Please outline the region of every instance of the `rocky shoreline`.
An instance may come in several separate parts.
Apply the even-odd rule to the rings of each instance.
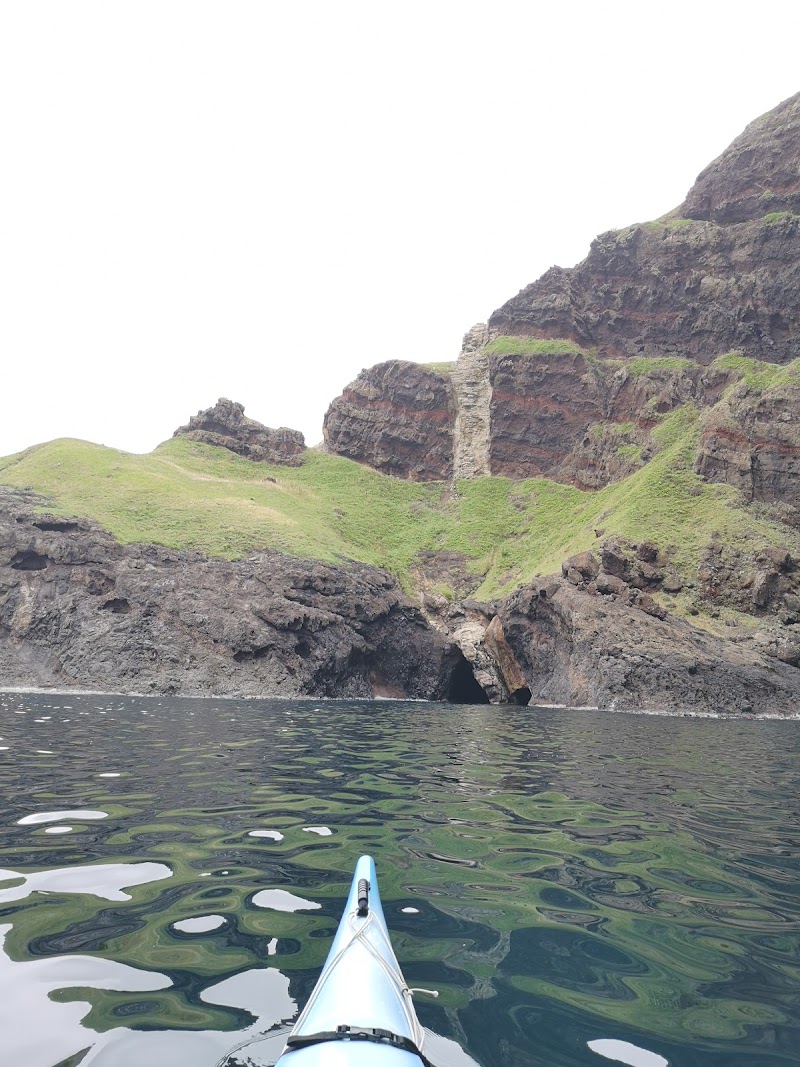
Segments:
[[[653,542],[604,536],[606,510],[571,544],[595,548],[564,559],[560,573],[533,578],[491,604],[475,600],[480,560],[434,548],[448,541],[432,536],[403,573],[407,593],[388,572],[360,563],[324,563],[263,549],[232,561],[146,543],[123,545],[94,521],[47,513],[48,502],[29,491],[0,487],[0,686],[104,689],[180,695],[389,698],[528,704],[592,705],[611,710],[794,715],[800,699],[800,306],[800,99],[799,93],[753,123],[700,175],[681,207],[660,219],[598,236],[584,261],[571,269],[553,268],[467,333],[457,362],[427,365],[395,360],[365,370],[331,404],[324,423],[325,450],[391,477],[439,484],[455,499],[464,480],[498,476],[514,481],[540,478],[589,493],[625,483],[628,534],[642,528],[628,488],[641,473],[661,471],[643,509],[665,515]],[[301,468],[310,458],[302,435],[288,428],[269,429],[245,417],[243,405],[223,398],[175,434],[259,463]],[[521,520],[497,535],[523,545],[514,564],[483,587],[508,589],[542,560],[558,560],[532,543]],[[681,421],[694,428],[682,441],[681,497],[669,495],[677,470],[668,450]],[[676,514],[688,543],[699,511],[686,501],[712,498],[680,567]],[[534,491],[516,509],[534,529]],[[256,525],[252,544],[270,543]],[[277,486],[275,467],[262,481]]]
[[[252,553],[247,559],[233,562],[151,545],[122,546],[95,523],[50,516],[35,509],[42,502],[30,494],[1,491],[0,504],[0,684],[58,687],[69,686],[185,695],[394,696],[446,698],[452,675],[463,657],[427,625],[418,608],[404,597],[389,574],[364,566],[337,567],[271,552]]]
[[[793,632],[771,646],[761,631],[720,638],[669,614],[653,593],[681,585],[659,561],[657,546],[608,541],[598,556],[588,552],[565,561],[561,574],[538,579],[497,603],[485,604],[466,598],[443,607],[432,597],[421,607],[403,594],[388,573],[358,564],[340,567],[263,551],[234,562],[148,545],[121,546],[95,523],[48,515],[33,494],[2,490],[0,500],[0,686],[116,691],[187,696],[404,698],[472,703],[558,704],[628,710],[787,715],[796,712],[800,695],[800,641]],[[765,569],[775,599],[793,563],[776,557]]]

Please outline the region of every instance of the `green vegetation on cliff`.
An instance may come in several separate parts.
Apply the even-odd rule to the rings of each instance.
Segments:
[[[292,468],[253,463],[228,451],[180,437],[168,440],[149,455],[133,455],[77,440],[61,439],[0,460],[0,483],[34,490],[51,500],[56,513],[92,517],[124,543],[145,541],[232,559],[263,548],[330,561],[354,560],[390,569],[409,590],[420,551],[462,552],[483,598],[497,595],[536,575],[557,571],[564,557],[595,545],[599,535],[619,534],[633,540],[650,539],[671,550],[676,565],[687,573],[694,570],[713,533],[735,546],[787,542],[787,529],[736,505],[737,492],[729,486],[705,484],[692,470],[701,421],[692,404],[665,417],[653,434],[660,452],[630,477],[593,493],[540,478],[521,481],[492,477],[459,482],[455,490],[441,483],[416,483],[387,477],[351,461],[309,450],[301,467]]]
[[[543,356],[566,355],[587,355],[587,352],[574,342],[566,339],[546,339],[515,336],[499,336],[485,346],[485,352],[490,355],[505,356]]]
[[[699,364],[691,360],[679,357],[664,356],[666,357],[636,357],[624,363],[620,361],[614,361],[616,365],[624,367],[631,377],[651,376],[660,377],[665,377],[678,372],[694,370],[699,370]]]
[[[752,392],[762,392],[766,389],[778,386],[797,379],[800,375],[800,360],[793,360],[790,364],[781,365],[747,357],[740,351],[732,351],[716,358],[711,365],[714,368],[735,372],[738,377],[733,387],[740,381],[744,381]]]
[[[444,376],[448,376],[453,373],[457,365],[456,361],[445,361],[443,362],[432,362],[420,364],[424,369]]]

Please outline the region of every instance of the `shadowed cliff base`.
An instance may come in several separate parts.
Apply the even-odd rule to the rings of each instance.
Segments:
[[[5,684],[192,695],[363,697],[385,696],[488,704],[489,699],[460,650],[426,623],[425,618],[386,572],[356,564],[338,567],[269,552],[251,554],[247,560],[227,561],[146,544],[122,546],[96,524],[83,520],[65,523],[42,515],[40,497],[0,489],[0,678]]]
[[[565,562],[565,576],[538,581],[493,604],[467,600],[452,605],[434,628],[388,573],[358,564],[336,566],[263,551],[233,562],[146,544],[122,546],[95,524],[80,519],[64,524],[41,510],[42,501],[29,494],[3,490],[0,521],[0,676],[6,685],[192,695],[364,697],[407,697],[463,703],[555,703],[625,709],[795,713],[800,691],[800,596],[790,592],[799,570],[786,552],[766,556],[751,593],[761,612],[783,611],[780,625],[751,634],[740,629],[726,641],[670,615],[663,605],[661,587],[676,585],[656,545],[605,544],[600,561],[588,553]],[[724,596],[725,568],[723,557],[709,558],[708,573]]]

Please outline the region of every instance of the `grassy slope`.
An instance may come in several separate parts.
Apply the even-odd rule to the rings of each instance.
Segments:
[[[663,451],[632,476],[593,494],[538,478],[515,483],[502,477],[460,482],[455,493],[439,483],[418,484],[389,478],[345,459],[309,451],[301,468],[290,468],[251,463],[225,450],[174,437],[148,455],[132,455],[77,440],[58,440],[0,460],[0,483],[31,488],[53,500],[58,513],[93,517],[123,542],[148,541],[233,558],[257,549],[273,548],[309,558],[359,561],[388,568],[409,588],[415,558],[420,550],[448,549],[463,552],[481,585],[476,594],[487,597],[508,591],[520,581],[557,570],[563,557],[596,544],[596,529],[637,539],[649,538],[674,551],[676,563],[689,574],[713,535],[751,550],[762,543],[787,544],[800,539],[785,528],[736,505],[737,493],[729,487],[703,483],[691,470],[699,431],[699,414],[689,405],[667,417],[655,432]]]

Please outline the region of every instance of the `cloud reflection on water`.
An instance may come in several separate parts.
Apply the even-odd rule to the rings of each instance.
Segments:
[[[23,878],[22,884],[0,890],[0,903],[23,899],[34,892],[90,894],[111,901],[131,900],[131,895],[123,892],[124,888],[172,877],[172,870],[164,864],[151,862],[129,864],[104,864],[74,867],[42,871],[27,875],[10,870],[0,870],[0,881]]]

